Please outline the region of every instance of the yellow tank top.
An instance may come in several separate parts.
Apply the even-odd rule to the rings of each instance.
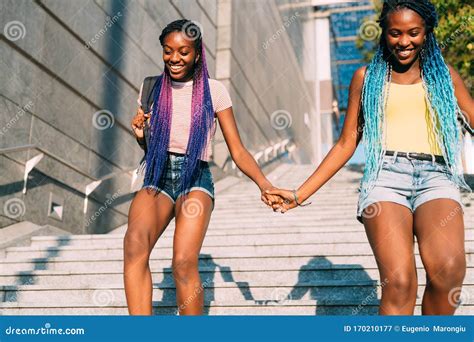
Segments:
[[[386,139],[385,144],[386,150],[390,150],[402,152],[412,152],[442,155],[441,150],[437,142],[426,101],[424,88],[422,83],[407,85],[396,84],[392,82],[390,85],[389,94],[386,111]],[[436,124],[439,130],[439,123],[437,120]]]

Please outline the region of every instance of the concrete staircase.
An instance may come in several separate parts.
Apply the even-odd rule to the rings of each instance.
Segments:
[[[375,262],[362,225],[355,218],[360,172],[344,168],[313,199],[313,205],[294,210],[284,215],[270,211],[260,201],[257,186],[244,179],[233,184],[228,182],[218,192],[216,205],[200,258],[200,268],[205,294],[206,313],[213,315],[234,315],[257,314],[268,315],[377,314],[381,286]],[[0,289],[2,298],[1,311],[3,315],[128,315],[122,281],[123,257],[122,243],[125,226],[110,235],[72,235],[31,237],[31,246],[7,248],[5,259],[0,260]],[[150,264],[153,274],[154,291],[153,295],[155,314],[174,314],[176,310],[174,285],[171,272],[172,239],[174,227],[173,221],[152,252]],[[474,311],[474,274],[473,270],[474,230],[473,202],[466,199],[468,206],[465,213],[468,270],[457,314],[473,315]],[[286,164],[277,168],[270,177],[274,184],[288,188],[297,186],[314,170],[312,166],[298,166]],[[425,281],[424,271],[417,251],[417,262],[420,286],[416,312],[420,312],[420,303]]]

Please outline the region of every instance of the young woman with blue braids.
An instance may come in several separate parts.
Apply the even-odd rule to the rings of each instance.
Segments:
[[[379,269],[380,279],[384,279],[379,314],[413,315],[417,295],[418,283],[414,251],[414,237],[416,237],[422,262],[426,271],[426,287],[422,300],[422,314],[454,314],[465,274],[464,225],[460,189],[470,190],[464,180],[461,159],[461,129],[457,118],[463,110],[469,122],[474,122],[473,100],[458,73],[444,61],[433,31],[437,24],[437,15],[434,7],[428,0],[406,1],[384,1],[379,22],[382,32],[379,48],[369,65],[356,71],[351,82],[348,109],[341,137],[318,168],[297,191],[281,190],[269,191],[273,195],[279,195],[286,200],[282,206],[275,205],[274,209],[284,212],[301,204],[328,181],[352,156],[362,136],[365,141],[366,165],[361,183],[357,217],[363,223]]]
[[[180,315],[192,315],[201,314],[203,310],[204,289],[199,276],[198,265],[199,254],[209,222],[214,203],[214,187],[208,163],[211,152],[210,142],[215,132],[217,117],[232,158],[239,169],[256,183],[262,192],[261,199],[268,205],[264,191],[273,187],[262,173],[254,159],[241,142],[234,117],[230,98],[224,84],[209,78],[206,62],[204,45],[199,27],[190,20],[176,20],[166,26],[160,36],[160,42],[163,48],[164,72],[158,78],[152,91],[153,101],[151,113],[144,113],[140,107],[132,122],[132,127],[140,143],[145,145],[144,128],[149,127],[150,135],[142,168],[144,172],[144,185],[132,201],[129,211],[128,227],[124,240],[124,282],[129,313],[133,315],[152,315],[152,279],[149,266],[149,260],[153,247],[174,216],[176,225],[174,234],[172,267],[176,288],[177,305]],[[280,201],[279,197],[275,196],[269,200]]]

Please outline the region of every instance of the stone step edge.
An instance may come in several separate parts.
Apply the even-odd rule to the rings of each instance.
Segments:
[[[269,268],[261,269],[238,267],[233,267],[228,270],[224,270],[220,269],[216,272],[216,267],[209,267],[205,266],[199,267],[199,273],[207,273],[211,272],[216,273],[256,273],[279,272],[305,272],[324,271],[328,272],[339,271],[358,271],[379,270],[375,265],[370,267],[365,267],[355,264],[339,264],[327,266],[307,266],[303,269],[298,268],[274,269]],[[47,276],[90,275],[100,275],[109,274],[107,275],[123,274],[123,271],[103,270],[98,271],[86,270],[40,270],[12,271],[4,271],[0,270],[0,277],[34,277]],[[168,268],[155,271],[153,270],[150,272],[153,274],[172,273],[171,268]],[[474,269],[474,264],[467,266],[467,272]],[[424,267],[421,266],[417,266],[417,270],[424,273]]]
[[[358,281],[338,280],[340,281],[333,280],[317,281],[296,283],[272,282],[267,283],[261,282],[255,282],[251,284],[244,282],[213,282],[208,286],[203,287],[216,289],[223,288],[266,288],[278,290],[285,288],[292,289],[296,287],[374,287],[381,288],[381,283],[375,279],[373,280],[364,280]],[[0,285],[0,291],[46,291],[97,290],[124,290],[123,284],[109,284],[105,285],[85,285],[81,286],[67,285]],[[175,289],[174,285],[170,283],[168,284],[153,284],[153,289]],[[463,289],[474,290],[474,283],[463,283]],[[425,281],[421,281],[417,284],[420,287],[426,286]]]
[[[379,306],[379,299],[367,300],[362,303],[358,301],[332,300],[300,300],[274,301],[270,300],[242,301],[204,301],[204,307],[252,307],[256,308],[265,307],[301,307],[305,306],[318,307],[339,307],[337,306],[350,307],[354,306],[361,308],[369,306]],[[4,302],[0,303],[0,308],[4,309],[13,308],[56,308],[60,309],[71,308],[95,308],[99,309],[114,308],[127,308],[126,301],[119,301],[112,305],[93,305],[81,302],[68,304],[60,306],[54,303],[20,302]],[[151,305],[155,308],[177,307],[176,302],[169,302],[153,301]],[[474,303],[460,305],[463,307],[474,308]],[[421,306],[422,299],[417,297],[416,306]],[[269,304],[259,304],[259,302],[266,302]]]
[[[232,259],[279,259],[304,258],[358,258],[373,257],[373,253],[369,252],[365,254],[311,254],[289,255],[281,255],[277,256],[273,255],[252,255],[240,256],[218,255],[211,255],[209,258],[205,252],[200,255],[199,260],[213,259],[211,260]],[[33,263],[42,263],[65,262],[105,262],[103,261],[112,262],[123,262],[123,257],[118,256],[114,258],[109,256],[99,259],[94,258],[92,259],[64,257],[58,256],[60,257],[55,257],[47,258],[43,257],[39,258],[28,258],[10,257],[1,260],[0,264]],[[157,255],[150,258],[150,261],[171,261],[173,256],[165,256]],[[472,253],[466,251],[466,255],[470,257]],[[419,253],[415,253],[415,257],[419,257]]]

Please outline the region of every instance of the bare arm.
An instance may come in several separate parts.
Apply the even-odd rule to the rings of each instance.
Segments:
[[[471,96],[469,91],[464,83],[462,79],[456,70],[449,65],[449,68],[453,82],[456,97],[460,108],[463,112],[468,122],[472,128],[474,124],[474,102]]]
[[[336,143],[329,152],[319,166],[313,173],[298,189],[296,193],[298,198],[299,203],[302,203],[319,189],[337,173],[347,162],[353,155],[362,136],[362,117],[360,107],[361,97],[363,82],[365,71],[365,67],[361,67],[355,72],[351,82],[349,93],[349,101],[346,115],[341,135]],[[283,205],[282,212],[295,207],[296,205],[293,201],[293,195],[290,191],[284,190],[274,190],[267,193],[279,195],[292,203]]]
[[[232,107],[230,107],[217,113],[217,117],[225,140],[233,160],[239,169],[247,176],[255,182],[262,192],[269,189],[273,189],[273,187],[269,180],[263,174],[255,160],[242,143],[235,120]],[[268,199],[279,203],[279,199],[276,195]],[[267,205],[269,203],[262,194],[262,199]]]

